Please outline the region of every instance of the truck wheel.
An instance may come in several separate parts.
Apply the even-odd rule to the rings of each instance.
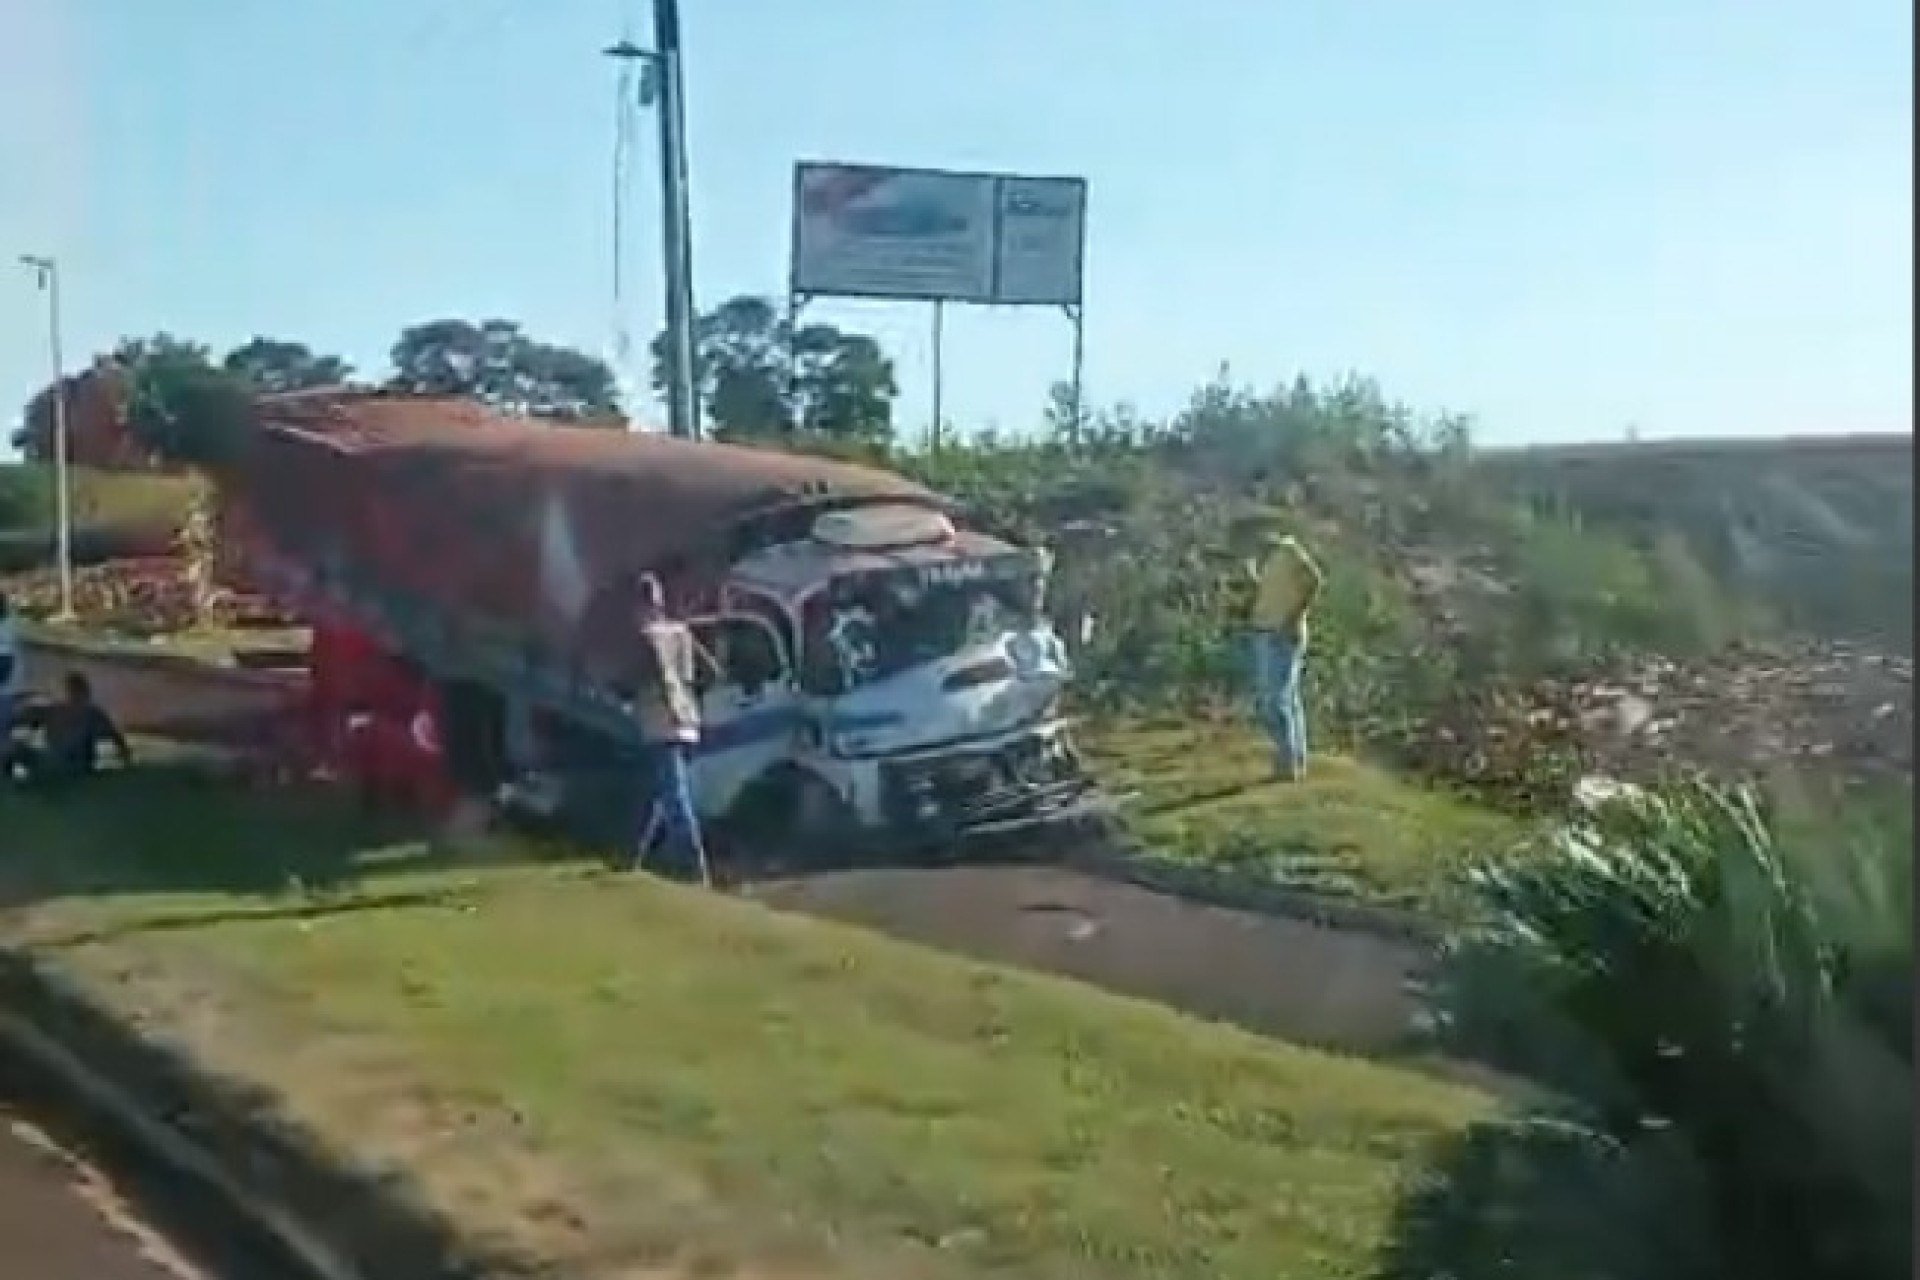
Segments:
[[[860,828],[856,812],[830,785],[809,769],[791,768],[776,771],[750,785],[733,805],[725,822],[732,842],[755,869],[763,873],[846,862],[851,856]]]

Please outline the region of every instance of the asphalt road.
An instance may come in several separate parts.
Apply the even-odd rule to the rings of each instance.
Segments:
[[[104,1174],[10,1111],[0,1107],[0,1275],[21,1280],[214,1280],[213,1274],[195,1266],[179,1248],[146,1223]]]

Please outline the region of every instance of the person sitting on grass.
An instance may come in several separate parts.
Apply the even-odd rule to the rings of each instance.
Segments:
[[[3,774],[8,777],[19,775],[31,784],[56,785],[89,777],[98,770],[101,746],[111,746],[122,767],[132,764],[132,750],[121,729],[93,697],[91,685],[85,676],[74,671],[63,679],[63,695],[59,700],[31,705],[16,711],[14,727],[38,734],[39,740],[14,741],[8,745]]]

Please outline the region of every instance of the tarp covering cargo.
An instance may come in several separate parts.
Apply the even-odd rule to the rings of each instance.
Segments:
[[[563,427],[499,416],[470,401],[367,393],[328,392],[263,399],[258,410],[260,427],[223,481],[232,531],[259,561],[408,602],[458,625],[518,635],[517,642],[584,661],[607,640],[631,635],[630,591],[639,571],[660,572],[684,607],[697,607],[729,562],[755,545],[799,535],[818,511],[870,500],[945,506],[931,491],[881,471],[827,460],[606,428]]]

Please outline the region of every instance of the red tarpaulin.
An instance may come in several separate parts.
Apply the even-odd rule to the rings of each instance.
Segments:
[[[327,391],[262,400],[259,431],[222,481],[233,532],[311,569],[330,565],[352,580],[456,618],[526,636],[528,643],[588,660],[607,638],[625,636],[632,624],[626,601],[635,572],[657,571],[690,596],[709,586],[739,552],[740,532],[768,513],[871,499],[945,506],[932,491],[877,469],[769,450],[693,442],[607,427],[563,426],[501,416],[467,400]]]

